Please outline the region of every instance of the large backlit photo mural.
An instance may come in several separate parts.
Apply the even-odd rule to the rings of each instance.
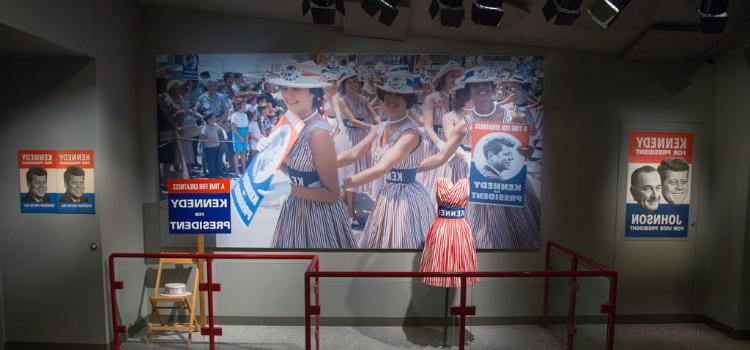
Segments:
[[[156,56],[158,161],[161,207],[170,213],[161,217],[162,235],[213,234],[216,247],[291,249],[421,249],[435,217],[460,216],[470,225],[477,249],[538,249],[539,242],[544,111],[542,56],[310,53],[306,54],[200,54]],[[447,178],[451,184],[468,180],[468,203],[461,206],[438,203],[435,193],[439,178]]]

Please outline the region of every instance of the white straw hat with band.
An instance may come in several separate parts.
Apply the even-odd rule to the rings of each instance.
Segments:
[[[415,90],[413,87],[413,82],[419,80],[414,77],[408,74],[399,72],[391,72],[386,74],[384,82],[382,85],[376,85],[377,89],[387,92],[399,94],[414,94],[420,92],[420,90]]]
[[[281,86],[296,88],[323,88],[330,85],[325,79],[322,73],[322,68],[312,61],[306,61],[301,63],[294,61],[288,61],[283,64],[278,77],[274,77],[268,80],[269,83]]]

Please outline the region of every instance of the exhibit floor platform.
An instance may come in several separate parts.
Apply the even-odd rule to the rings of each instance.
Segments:
[[[695,350],[703,349],[722,350],[750,350],[750,340],[742,341],[735,340],[703,324],[691,323],[687,324],[629,324],[617,325],[615,343],[615,349],[654,350],[668,349]],[[338,326],[320,328],[320,349],[444,349],[442,327],[355,327]],[[467,349],[519,350],[526,349],[564,349],[565,345],[554,328],[550,331],[533,325],[508,325],[504,326],[474,326],[467,329]],[[223,326],[223,335],[217,338],[217,350],[259,350],[304,349],[304,327],[288,326],[236,326]],[[185,333],[163,333],[155,335],[147,345],[143,341],[145,334],[139,333],[127,339],[122,345],[122,350],[173,349],[209,349],[208,338],[193,333],[193,344],[187,346]],[[601,325],[578,325],[579,331],[575,349],[603,349]]]

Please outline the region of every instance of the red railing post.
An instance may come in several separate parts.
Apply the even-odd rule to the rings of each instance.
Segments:
[[[610,277],[609,303],[607,331],[607,342],[606,346],[607,350],[613,350],[614,346],[614,336],[616,305],[617,284],[618,276],[616,272],[614,272],[614,275]]]
[[[304,281],[304,297],[305,327],[305,350],[311,350],[311,326],[310,321],[311,316],[310,311],[311,306],[310,303],[310,275],[309,271],[306,271]]]
[[[121,348],[119,333],[120,328],[119,323],[119,311],[117,303],[115,283],[115,275],[114,256],[110,255],[109,260],[109,278],[111,309],[112,318],[113,326],[113,338],[114,350],[120,350]]]
[[[320,313],[316,313],[315,334],[315,338],[316,350],[319,350],[320,346],[320,340],[319,336],[320,330],[320,317],[321,317]],[[315,296],[315,305],[320,307],[320,300],[319,289],[320,285],[319,276],[315,274],[315,286],[314,290]],[[314,269],[316,272],[319,271],[319,262],[316,257]]]
[[[466,313],[462,312],[459,316],[459,328],[460,326],[459,335],[459,350],[463,350],[465,346],[465,333]],[[462,275],[460,279],[461,286],[460,295],[460,305],[464,312],[467,308],[466,301],[466,276]]]
[[[209,255],[206,260],[206,270],[208,289],[207,295],[208,299],[208,309],[209,333],[209,344],[210,350],[215,350],[215,337],[214,333],[215,325],[213,303],[213,280],[212,263],[212,259]]]
[[[542,328],[549,328],[549,276],[545,274],[544,281],[544,288],[543,311],[543,315],[540,324]],[[551,243],[548,241],[545,246],[545,271],[550,273],[551,269],[551,259],[550,255],[551,251]]]
[[[576,304],[576,299],[578,287],[577,277],[575,275],[571,275],[569,282],[570,296],[569,309],[568,320],[566,329],[567,331],[567,350],[573,350],[574,346],[574,340],[576,332],[575,324]],[[571,272],[577,272],[578,262],[578,257],[573,255],[571,263]]]

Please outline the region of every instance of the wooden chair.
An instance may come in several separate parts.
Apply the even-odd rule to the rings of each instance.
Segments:
[[[150,298],[151,308],[151,313],[147,325],[148,334],[144,342],[148,343],[153,332],[158,331],[180,331],[188,333],[188,345],[192,340],[192,333],[199,331],[200,328],[196,319],[196,298],[199,293],[198,288],[201,274],[200,263],[199,259],[183,258],[161,258],[159,262],[153,294]],[[192,289],[186,288],[186,291],[191,293],[179,296],[173,296],[162,294],[162,285],[161,280],[165,265],[184,266],[192,266],[194,273]],[[160,310],[164,309],[179,310],[184,310],[188,313],[189,317],[187,322],[179,322],[167,323]],[[172,304],[165,307],[166,303]]]

